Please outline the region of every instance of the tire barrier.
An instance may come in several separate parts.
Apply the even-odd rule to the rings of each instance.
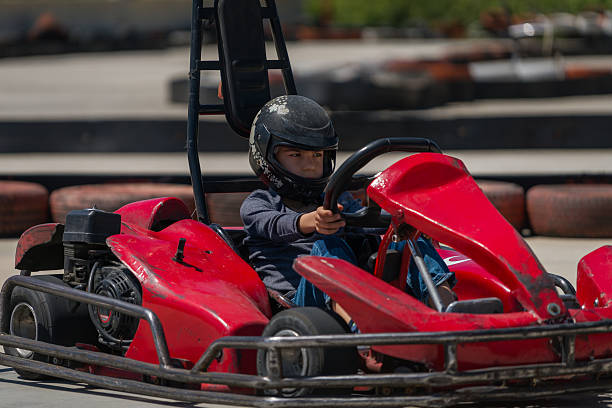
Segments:
[[[210,193],[206,194],[206,202],[211,222],[216,223],[222,226],[232,226],[234,227],[243,225],[240,215],[240,207],[245,198],[251,193],[249,192],[234,192],[232,193]]]
[[[564,185],[541,185],[533,187],[525,194],[523,188],[517,184],[499,181],[477,180],[479,187],[498,210],[518,231],[527,226],[527,217],[534,235],[566,237],[584,237],[601,238],[612,237],[612,184]],[[114,211],[124,205],[136,201],[157,197],[172,196],[183,200],[192,213],[195,207],[191,185],[155,183],[120,183],[114,184],[84,185],[61,188],[52,192],[49,200],[52,218],[56,222],[64,222],[66,214],[71,210],[87,208],[93,206],[108,211]],[[0,235],[17,234],[36,224],[47,222],[48,218],[47,191],[44,186],[33,183],[10,181],[0,181]],[[239,210],[243,201],[249,193],[208,193],[206,199],[211,221],[224,226],[242,226]],[[363,198],[356,190],[353,194],[357,198]]]
[[[524,192],[522,187],[512,183],[496,181],[479,181],[478,183],[481,188],[496,207],[510,222],[516,229],[520,230],[525,224],[525,215]],[[206,195],[207,206],[211,221],[223,226],[242,226],[242,221],[239,212],[241,204],[250,193],[246,192],[237,192],[233,193],[210,193]],[[366,195],[364,189],[350,191],[354,198],[361,200],[364,206]]]
[[[211,221],[222,226],[234,227],[243,225],[240,215],[240,207],[245,198],[251,193],[249,192],[234,192],[232,193],[206,193],[206,199],[207,207]],[[361,200],[365,206],[365,189],[356,190],[350,191],[354,198]]]
[[[48,202],[48,192],[46,188],[39,184],[27,182],[0,180],[0,236],[7,236],[21,233],[30,227],[39,224],[47,222],[49,213]]]
[[[125,205],[136,201],[160,197],[175,197],[181,199],[187,206],[192,214],[195,208],[192,185],[157,183],[117,183],[114,184],[80,185],[61,188],[53,191],[50,196],[50,204],[52,219],[56,222],[64,223],[66,214],[71,210],[95,207],[107,211],[114,211]]]
[[[525,195],[523,187],[517,184],[508,182],[483,180],[477,180],[478,185],[487,197],[497,209],[516,230],[520,231],[525,225],[526,218],[525,205]]]
[[[537,235],[564,237],[593,238],[607,238],[612,237],[612,184],[583,184],[579,185],[538,185],[529,189],[526,196],[527,210],[533,233]]]

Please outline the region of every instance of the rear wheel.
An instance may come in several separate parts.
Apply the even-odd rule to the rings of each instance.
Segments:
[[[282,377],[293,377],[352,374],[357,371],[358,354],[355,347],[335,347],[331,348],[315,348],[283,349],[281,353]],[[347,326],[339,317],[319,308],[311,307],[299,307],[283,311],[274,316],[264,330],[262,337],[295,337],[299,336],[345,334],[349,331]],[[269,376],[271,371],[271,355],[266,349],[258,350],[257,359],[258,374],[262,376]],[[298,397],[308,395],[314,391],[310,388],[286,388],[278,390],[266,390],[266,394],[287,397]],[[315,392],[320,393],[339,392],[347,390],[338,390],[322,389]]]
[[[88,342],[93,342],[96,338],[95,330],[89,320],[86,306],[56,296],[22,287],[15,287],[11,295],[10,306],[7,312],[9,316],[9,334],[20,337],[66,346],[73,346],[77,341]],[[47,356],[25,349],[9,347],[4,347],[6,353],[13,356],[45,362],[62,363],[58,361],[54,361]],[[14,369],[21,377],[31,380],[39,380],[45,378],[44,375],[19,369]],[[47,275],[32,278],[68,286],[55,276]]]

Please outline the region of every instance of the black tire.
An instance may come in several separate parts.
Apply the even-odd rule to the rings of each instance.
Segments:
[[[283,361],[283,377],[354,374],[357,370],[358,357],[356,347],[334,347],[332,348],[303,348],[296,351],[287,349],[281,353]],[[266,337],[281,336],[298,336],[345,334],[349,331],[346,325],[339,316],[316,307],[297,307],[280,312],[274,316],[264,330],[262,336]],[[286,397],[301,397],[315,392],[319,394],[340,393],[348,390],[328,389],[314,390],[310,388],[291,389],[265,390],[265,394]],[[257,370],[259,375],[268,377],[268,350],[262,349],[257,352]]]
[[[73,346],[77,342],[94,343],[97,338],[97,334],[89,319],[86,305],[76,303],[67,299],[21,287],[15,287],[11,295],[9,310],[9,334],[65,346]],[[53,361],[47,356],[18,348],[4,347],[6,353],[13,356],[22,357],[44,362],[63,363],[58,361]],[[43,375],[23,370],[14,369],[22,378],[30,380],[39,380],[46,377]],[[31,278],[69,286],[56,276],[44,275]]]

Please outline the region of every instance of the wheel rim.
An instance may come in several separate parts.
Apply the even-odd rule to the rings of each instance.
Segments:
[[[307,352],[305,348],[301,348],[299,349],[281,349],[280,353],[281,357],[283,377],[292,377],[305,376],[308,369],[308,363]],[[290,329],[284,329],[273,335],[276,337],[296,337],[300,335],[298,332]]]
[[[36,315],[32,306],[24,302],[22,302],[15,306],[11,314],[10,323],[10,335],[36,340],[38,338],[37,323]],[[34,353],[32,351],[18,348],[14,348],[22,358],[31,358]]]

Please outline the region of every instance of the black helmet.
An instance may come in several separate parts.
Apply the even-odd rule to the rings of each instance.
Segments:
[[[278,96],[265,104],[255,117],[251,129],[249,143],[249,163],[256,174],[268,185],[284,197],[305,202],[318,200],[334,170],[338,137],[326,112],[321,106],[312,100],[302,96],[294,95]],[[284,169],[275,157],[275,149],[279,146],[289,146],[305,150],[324,151],[323,174],[321,178],[311,179],[297,176]]]

